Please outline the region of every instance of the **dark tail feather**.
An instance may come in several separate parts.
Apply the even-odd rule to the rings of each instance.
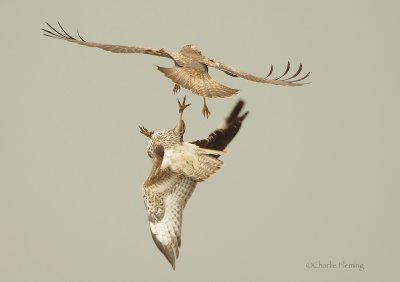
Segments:
[[[225,120],[223,127],[217,129],[210,134],[207,139],[198,140],[190,143],[192,143],[202,148],[217,150],[223,151],[228,145],[234,138],[240,129],[243,121],[249,113],[248,111],[241,115],[239,115],[244,105],[245,104],[243,100],[239,100],[233,109],[230,114]],[[218,155],[214,157],[219,157]]]

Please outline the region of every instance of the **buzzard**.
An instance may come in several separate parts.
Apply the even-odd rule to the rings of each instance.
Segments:
[[[158,248],[164,255],[175,270],[175,262],[179,255],[179,249],[181,245],[181,231],[183,211],[198,182],[204,181],[221,168],[223,162],[218,158],[223,154],[226,147],[240,130],[242,122],[249,112],[239,115],[245,102],[239,101],[229,116],[225,120],[223,126],[215,130],[205,139],[188,143],[183,141],[185,126],[182,116],[184,109],[191,104],[185,104],[186,96],[181,104],[178,99],[179,109],[179,118],[178,123],[174,129],[155,132],[139,126],[140,132],[149,138],[147,152],[152,161],[153,165],[149,176],[143,185],[142,191],[153,240]]]
[[[237,94],[239,90],[228,87],[213,79],[208,72],[208,67],[212,67],[224,72],[230,76],[237,77],[256,82],[263,83],[286,86],[300,86],[307,83],[301,82],[308,77],[310,73],[298,78],[303,68],[301,63],[295,73],[289,77],[285,78],[290,69],[290,62],[288,62],[285,72],[280,76],[274,79],[269,78],[274,70],[272,64],[269,72],[266,77],[260,77],[240,71],[230,66],[204,56],[198,48],[192,44],[186,45],[178,52],[171,52],[167,51],[163,48],[158,49],[135,46],[130,46],[116,45],[87,42],[82,38],[78,32],[79,39],[73,37],[66,32],[59,22],[60,31],[53,28],[50,24],[46,23],[49,29],[42,29],[45,36],[64,40],[86,46],[98,48],[115,53],[138,53],[163,57],[168,58],[174,61],[174,66],[169,68],[157,66],[158,70],[174,82],[173,92],[175,93],[182,87],[191,91],[195,94],[203,97],[203,106],[202,113],[207,119],[210,113],[206,103],[206,98],[225,98]]]

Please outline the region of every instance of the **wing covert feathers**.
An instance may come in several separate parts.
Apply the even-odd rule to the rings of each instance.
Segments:
[[[162,170],[169,168],[170,170],[179,174],[182,174],[195,180],[196,182],[203,181],[208,178],[218,170],[220,169],[223,163],[222,161],[210,155],[222,155],[224,152],[216,150],[201,148],[193,144],[184,142],[180,145],[174,146],[173,148],[165,150],[164,157],[161,166]]]

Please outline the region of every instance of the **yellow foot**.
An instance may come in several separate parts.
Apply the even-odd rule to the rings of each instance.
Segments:
[[[173,89],[173,93],[176,94],[179,90],[180,92],[181,87],[177,84],[175,84]]]
[[[204,117],[208,119],[208,118],[211,113],[206,105],[204,105],[202,111]]]
[[[181,115],[185,109],[186,108],[192,104],[185,104],[186,100],[186,95],[183,100],[183,101],[182,105],[179,100],[178,98],[179,112]]]
[[[152,138],[152,136],[154,133],[154,131],[150,131],[143,126],[139,126],[140,132],[142,134],[149,138]]]

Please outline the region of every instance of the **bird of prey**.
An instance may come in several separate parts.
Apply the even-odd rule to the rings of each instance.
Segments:
[[[298,77],[302,70],[302,63],[296,71],[291,77],[284,78],[290,70],[290,62],[288,62],[285,72],[280,76],[274,79],[269,78],[274,70],[272,64],[269,72],[266,77],[260,77],[240,71],[230,66],[204,56],[198,48],[191,44],[185,46],[178,52],[171,52],[167,51],[163,48],[158,49],[135,46],[129,46],[105,44],[90,42],[85,41],[78,32],[79,39],[73,37],[67,33],[59,22],[60,30],[57,30],[46,22],[49,29],[42,29],[45,36],[64,40],[86,46],[98,48],[115,53],[138,53],[163,57],[168,58],[173,60],[174,66],[169,68],[157,66],[158,70],[174,82],[173,92],[175,93],[182,87],[191,91],[195,94],[203,97],[203,106],[202,113],[207,119],[210,113],[206,103],[206,98],[224,98],[237,94],[239,90],[228,87],[213,79],[208,72],[208,67],[215,68],[233,77],[238,77],[255,82],[286,86],[300,86],[307,83],[301,82],[311,74],[309,73],[299,78]]]
[[[198,182],[204,181],[221,168],[223,162],[218,158],[223,154],[226,147],[238,132],[244,119],[249,112],[239,115],[245,102],[239,101],[229,116],[225,120],[223,125],[211,133],[208,138],[188,143],[183,141],[183,136],[186,128],[182,116],[184,109],[191,104],[185,104],[185,97],[182,104],[178,100],[179,108],[179,117],[177,125],[174,129],[156,132],[148,130],[144,127],[140,127],[140,132],[149,138],[147,152],[152,161],[153,165],[149,176],[143,185],[142,192],[150,226],[152,237],[157,247],[164,255],[175,270],[175,262],[179,255],[179,249],[181,245],[181,231],[183,211]]]

